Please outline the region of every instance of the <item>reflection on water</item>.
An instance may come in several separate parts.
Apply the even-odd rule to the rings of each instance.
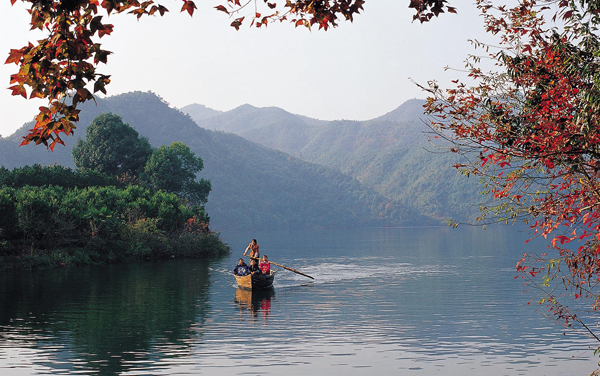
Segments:
[[[279,233],[225,234],[234,250],[243,250],[249,238],[256,237],[268,258],[316,277],[315,281],[287,271],[279,271],[272,291],[254,292],[238,289],[230,272],[240,254],[216,262],[187,261],[85,268],[0,275],[0,372],[2,376],[41,374],[70,375],[76,373],[99,375],[267,374],[305,375],[309,373],[335,375],[393,374],[488,375],[556,375],[589,374],[595,367],[587,339],[562,330],[526,304],[528,298],[522,295],[522,282],[513,280],[515,262],[522,253],[524,236],[514,236],[502,229],[484,232],[468,228],[456,231],[441,229],[376,229]]]
[[[257,291],[247,290],[249,289],[236,288],[235,297],[234,301],[240,306],[240,312],[247,311],[253,314],[254,318],[260,316],[266,319],[268,317],[271,310],[271,301],[275,295],[274,289],[261,290]]]
[[[193,326],[201,325],[208,305],[197,303],[207,299],[209,282],[206,263],[164,263],[156,264],[79,268],[66,270],[14,273],[3,275],[0,286],[0,337],[2,349],[33,354],[33,358],[26,360],[36,363],[25,367],[30,369],[38,366],[53,368],[52,372],[85,370],[102,375],[119,374],[140,365],[153,365],[157,360],[189,353]],[[22,361],[21,356],[3,356],[5,351],[0,351],[0,367]]]

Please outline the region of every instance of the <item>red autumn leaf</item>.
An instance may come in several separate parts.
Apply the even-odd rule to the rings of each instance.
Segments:
[[[181,9],[181,12],[187,11],[191,17],[193,14],[195,9],[197,9],[195,4],[193,1],[185,0],[184,1],[184,3]]]
[[[158,7],[160,15],[163,16],[164,16],[165,13],[169,11],[165,6],[159,5]]]
[[[25,98],[27,98],[27,96],[26,91],[22,85],[15,85],[8,88],[12,90],[12,91],[11,95],[16,96],[20,95],[21,96]]]
[[[23,54],[21,50],[11,49],[8,57],[5,63],[6,64],[14,63],[17,64],[19,63],[23,55]]]
[[[29,99],[38,98],[44,98],[44,94],[41,92],[36,90],[32,90],[30,94]]]
[[[215,7],[217,10],[225,12],[225,13],[229,14],[229,11],[222,5],[217,6]]]
[[[99,37],[102,37],[106,35],[110,35],[112,33],[113,29],[113,25],[111,24],[104,24],[102,29],[99,29],[98,31]]]
[[[235,28],[237,30],[239,30],[239,28],[241,25],[245,17],[242,17],[235,20],[231,23],[231,26]]]

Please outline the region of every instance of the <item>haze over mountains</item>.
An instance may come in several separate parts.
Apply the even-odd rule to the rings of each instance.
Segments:
[[[200,127],[234,133],[267,147],[285,152],[305,161],[329,167],[357,179],[364,185],[373,189],[388,199],[401,202],[419,212],[441,221],[449,217],[462,221],[472,220],[478,214],[478,204],[481,199],[478,181],[461,176],[451,166],[458,161],[458,156],[446,153],[430,144],[425,133],[429,130],[422,120],[424,101],[414,99],[406,102],[396,109],[378,118],[366,121],[322,121],[292,114],[275,107],[261,108],[245,105],[227,112],[215,111],[196,104],[184,107],[182,111],[188,113]]]
[[[207,206],[213,227],[218,230],[264,228],[299,227],[428,225],[438,223],[417,211],[415,206],[384,196],[335,168],[304,161],[284,152],[284,147],[297,151],[319,149],[318,144],[312,149],[298,141],[313,139],[311,131],[315,127],[324,126],[330,123],[289,114],[281,109],[270,108],[266,110],[268,121],[264,121],[261,109],[246,106],[224,113],[205,108],[195,114],[196,118],[212,119],[222,127],[230,126],[232,130],[244,126],[263,132],[265,141],[269,134],[267,126],[287,117],[290,121],[272,129],[287,137],[270,137],[278,151],[233,134],[201,128],[187,115],[170,107],[155,94],[136,92],[98,100],[98,106],[89,103],[82,107],[81,119],[74,138],[66,138],[67,147],[57,147],[54,152],[47,151],[45,147],[30,145],[18,148],[21,138],[32,125],[25,125],[12,136],[0,139],[0,164],[10,168],[36,163],[47,164],[55,163],[72,167],[71,149],[78,137],[85,137],[85,129],[98,114],[110,112],[119,114],[143,136],[147,137],[154,147],[180,140],[190,146],[191,150],[203,158],[205,169],[199,175],[212,181],[212,189]],[[303,125],[307,125],[304,138],[294,139],[294,130],[302,131]],[[220,117],[236,115],[235,120]],[[335,139],[329,149],[334,149]]]

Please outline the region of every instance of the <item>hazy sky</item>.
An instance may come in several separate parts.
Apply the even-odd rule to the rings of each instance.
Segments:
[[[343,119],[365,120],[379,116],[394,109],[408,99],[426,97],[422,91],[409,81],[409,77],[422,84],[436,78],[443,86],[460,73],[443,71],[445,66],[463,68],[466,55],[474,52],[467,39],[485,39],[481,19],[471,2],[458,0],[452,1],[460,13],[444,15],[428,24],[413,23],[408,0],[367,0],[362,14],[357,16],[353,23],[345,22],[327,32],[294,27],[289,23],[275,24],[260,30],[244,25],[237,31],[229,26],[231,21],[226,14],[215,10],[216,0],[197,0],[198,9],[193,17],[179,12],[181,1],[162,1],[171,11],[163,17],[147,17],[138,21],[131,15],[110,16],[107,20],[115,25],[113,34],[99,40],[114,54],[109,56],[108,65],[100,65],[99,72],[112,75],[108,96],[136,90],[156,92],[177,109],[195,102],[219,110],[229,110],[245,103],[260,107],[277,106],[290,112],[326,120]],[[33,117],[43,101],[10,96],[9,75],[16,72],[17,65],[0,65],[0,107],[2,111],[0,134],[7,136]],[[40,32],[29,32],[29,16],[21,2],[11,6],[8,0],[0,3],[0,60],[4,61],[11,48],[19,48],[41,36]]]

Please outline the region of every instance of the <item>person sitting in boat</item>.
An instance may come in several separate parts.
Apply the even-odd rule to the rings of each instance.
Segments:
[[[253,259],[250,259],[250,265],[248,269],[249,274],[256,275],[258,276],[263,274],[262,273],[261,270],[256,260],[256,259],[251,258]]]
[[[249,255],[246,253],[250,250],[250,254],[249,257],[254,258],[260,258],[259,247],[259,246],[256,239],[252,239],[248,246],[245,250],[243,254],[245,256]]]
[[[242,258],[241,257],[238,261],[238,265],[235,267],[233,271],[234,275],[240,276],[244,276],[248,274],[249,272],[249,268]]]
[[[267,255],[263,255],[262,259],[259,265],[259,267],[263,275],[267,276],[270,275],[270,263],[269,263]]]

